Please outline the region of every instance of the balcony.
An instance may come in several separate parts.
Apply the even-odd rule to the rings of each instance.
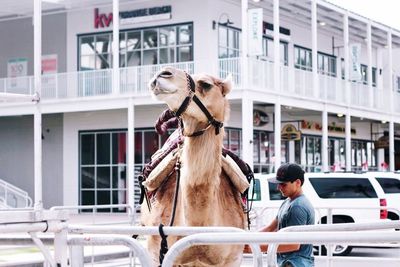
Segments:
[[[390,112],[390,105],[389,92],[386,88],[374,87],[372,91],[366,84],[349,82],[349,92],[346,91],[346,83],[343,79],[322,74],[318,74],[319,87],[314,91],[313,86],[313,76],[312,72],[280,65],[280,89],[274,88],[274,63],[256,59],[248,59],[244,61],[240,58],[231,58],[212,61],[201,61],[177,63],[167,65],[186,70],[190,74],[202,72],[209,73],[223,78],[231,74],[237,91],[250,89],[259,92],[272,93],[287,97],[305,99],[356,108]],[[147,83],[156,72],[166,65],[148,65],[124,68],[119,69],[120,87],[118,92],[112,86],[114,77],[112,69],[51,74],[42,76],[42,91],[41,98],[43,102],[50,100],[61,100],[105,96],[148,96]],[[0,92],[4,92],[20,94],[34,94],[33,77],[29,77],[7,78],[0,79]],[[399,112],[400,93],[395,92],[393,101],[395,112]],[[248,85],[244,85],[243,73],[245,68],[248,72]],[[244,64],[248,65],[243,69]]]

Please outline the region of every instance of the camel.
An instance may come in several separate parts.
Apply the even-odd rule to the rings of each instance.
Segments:
[[[193,87],[194,93],[211,115],[216,119],[210,126],[209,119],[194,101],[190,100],[187,108],[183,110],[181,116],[185,141],[181,149],[180,158],[181,164],[179,190],[173,226],[227,226],[245,229],[247,225],[247,220],[239,192],[235,189],[227,174],[221,167],[221,153],[223,145],[223,128],[221,122],[227,121],[229,110],[229,104],[226,96],[230,91],[232,86],[230,78],[223,80],[204,74],[191,76],[181,70],[170,67],[166,67],[154,76],[149,85],[149,89],[155,98],[166,103],[171,110],[176,112],[187,97],[193,94],[188,92]],[[243,245],[198,245],[187,249],[177,258],[174,264],[178,266],[241,266]],[[171,216],[176,182],[176,172],[163,182],[151,199],[151,212],[146,205],[142,205],[142,224],[148,226],[168,225]],[[160,236],[148,236],[148,249],[156,265],[158,265],[160,245]],[[180,237],[168,236],[168,246],[170,247]],[[197,136],[187,137],[196,132],[204,132]]]

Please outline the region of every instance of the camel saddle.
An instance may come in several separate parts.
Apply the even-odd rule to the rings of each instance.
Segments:
[[[180,133],[180,129],[176,129],[170,136],[165,143],[162,148],[155,152],[152,156],[150,162],[145,165],[143,170],[139,177],[139,181],[141,188],[140,204],[142,204],[145,196],[150,199],[162,183],[167,178],[175,171],[175,167],[178,157],[178,152],[185,139]],[[227,149],[223,148],[221,157],[223,170],[230,179],[237,191],[241,193],[243,201],[247,203],[247,193],[249,186],[249,184],[253,178],[253,173],[248,164],[247,164],[231,151]]]

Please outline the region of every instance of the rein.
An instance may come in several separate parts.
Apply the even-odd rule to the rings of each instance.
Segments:
[[[218,135],[220,130],[223,126],[222,122],[216,120],[207,109],[201,101],[195,94],[195,83],[193,79],[189,74],[185,72],[187,82],[188,94],[178,109],[175,113],[175,116],[179,118],[180,122],[180,126],[182,130],[182,134],[187,137],[194,137],[202,135],[206,131],[212,126],[215,128],[215,134]],[[202,129],[191,134],[184,134],[184,130],[183,123],[181,119],[181,115],[185,112],[189,105],[192,100],[193,100],[208,119],[208,123],[206,127]]]

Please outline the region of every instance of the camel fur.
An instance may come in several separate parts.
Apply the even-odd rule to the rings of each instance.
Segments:
[[[226,226],[246,229],[247,221],[240,194],[222,167],[229,163],[229,159],[223,161],[221,154],[223,143],[223,127],[217,136],[213,126],[199,136],[186,138],[179,155],[181,163],[181,174],[174,226]],[[178,266],[241,266],[243,245],[198,245],[187,249],[177,258],[174,264]],[[227,121],[229,110],[229,103],[225,96],[230,92],[232,86],[230,79],[223,80],[203,74],[192,76],[195,83],[195,94],[216,120],[221,121]],[[150,90],[155,98],[166,103],[172,111],[176,111],[188,94],[189,90],[186,75],[184,71],[168,67],[156,74],[149,85]],[[142,224],[148,226],[169,225],[176,182],[176,172],[163,181],[151,198],[151,213],[145,203],[142,207]],[[187,135],[205,128],[208,123],[207,117],[192,100],[187,109],[181,116],[184,128],[184,133]],[[158,265],[160,242],[160,236],[148,236],[148,249],[154,261],[154,266]],[[180,237],[168,236],[168,242],[169,248]]]

